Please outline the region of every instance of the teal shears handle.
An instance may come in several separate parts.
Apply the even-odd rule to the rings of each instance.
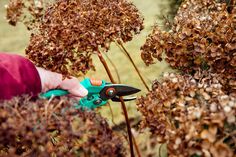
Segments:
[[[69,94],[70,93],[66,90],[58,89],[53,89],[55,90],[50,90],[45,93],[41,94],[42,97],[48,99],[49,99],[53,96],[64,96]]]
[[[91,110],[104,105],[106,104],[108,100],[105,100],[101,99],[99,92],[105,87],[106,83],[104,80],[94,80],[87,78],[80,82],[80,84],[85,87],[88,91],[88,95],[85,97],[81,98],[75,107],[78,108],[88,109]],[[54,89],[41,94],[41,97],[48,99],[49,99],[54,96],[64,96],[70,94],[67,90],[58,89]]]

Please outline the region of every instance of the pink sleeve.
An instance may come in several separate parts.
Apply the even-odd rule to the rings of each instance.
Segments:
[[[23,94],[27,94],[32,96],[36,96],[37,94],[41,92],[41,84],[39,75],[34,65],[28,60],[18,55],[4,53],[0,53],[0,99],[9,99],[13,97],[14,96],[18,96]]]

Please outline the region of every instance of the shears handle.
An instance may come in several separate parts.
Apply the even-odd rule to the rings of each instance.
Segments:
[[[56,97],[60,96],[64,96],[69,94],[70,93],[66,90],[58,89],[52,89],[54,90],[50,90],[45,93],[41,94],[41,97],[48,99],[49,99],[53,96],[58,96]]]
[[[76,104],[76,108],[84,108],[92,110],[92,109],[105,105],[107,102],[107,100],[102,100],[99,93],[105,87],[106,83],[104,80],[95,80],[87,78],[80,82],[80,83],[82,86],[88,90],[88,95],[85,97],[80,99],[78,103]],[[50,90],[45,93],[42,93],[41,96],[43,98],[49,99],[53,96],[64,96],[70,94],[67,90],[59,89],[52,89],[54,90]]]

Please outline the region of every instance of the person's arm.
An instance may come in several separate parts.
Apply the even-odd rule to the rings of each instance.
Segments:
[[[23,57],[17,55],[4,53],[0,53],[0,99],[10,99],[14,96],[18,96],[24,94],[35,96],[42,91],[40,77],[33,63]]]
[[[74,78],[68,79],[63,80],[61,74],[45,70],[41,68],[35,67],[33,63],[21,56],[17,55],[4,53],[0,53],[0,99],[10,99],[15,96],[19,96],[23,94],[27,94],[32,96],[36,96],[41,92],[45,92],[51,89],[59,88],[61,89],[68,90],[71,95],[77,99],[78,99],[87,95],[87,90],[80,84],[78,79]]]

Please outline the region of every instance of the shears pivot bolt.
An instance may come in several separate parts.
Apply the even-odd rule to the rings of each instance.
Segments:
[[[116,91],[115,88],[108,88],[106,92],[106,95],[110,97],[112,97],[116,95]]]

